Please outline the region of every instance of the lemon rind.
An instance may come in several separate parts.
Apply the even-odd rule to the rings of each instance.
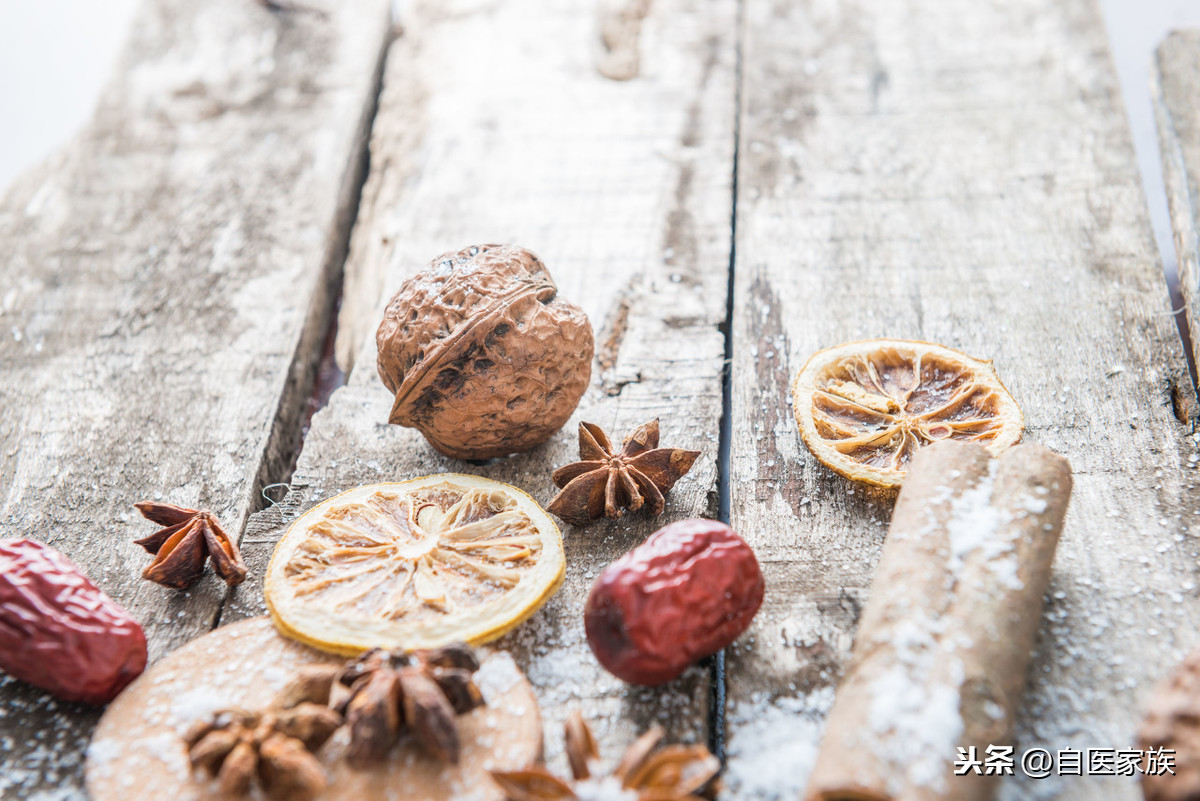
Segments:
[[[980,359],[948,346],[919,340],[881,338],[853,341],[822,349],[811,355],[793,379],[791,390],[794,416],[803,442],[817,460],[832,471],[853,481],[888,490],[895,490],[901,487],[907,471],[867,467],[847,457],[828,444],[817,431],[811,414],[805,413],[811,406],[816,376],[839,359],[886,347],[907,347],[958,359],[988,379],[988,383],[1002,392],[1003,402],[998,416],[1002,418],[1001,435],[982,446],[995,457],[1019,441],[1024,431],[1024,416],[1014,397],[1001,380],[991,360]]]
[[[352,657],[374,647],[412,649],[438,647],[458,640],[477,645],[499,638],[530,618],[560,589],[565,579],[565,553],[560,529],[536,501],[527,493],[511,485],[471,474],[444,473],[421,476],[401,482],[387,482],[356,487],[329,498],[307,510],[293,521],[275,548],[264,577],[264,596],[270,617],[282,634],[319,650]],[[355,496],[382,491],[410,490],[437,483],[457,482],[473,487],[500,490],[517,498],[520,509],[530,516],[543,540],[543,553],[534,569],[505,595],[469,612],[471,619],[496,619],[494,623],[465,625],[458,622],[390,625],[364,624],[345,615],[304,608],[303,604],[289,604],[291,597],[279,575],[301,537],[292,535],[326,510]],[[530,592],[517,593],[526,582],[530,582]],[[547,581],[539,578],[551,572],[555,574]]]

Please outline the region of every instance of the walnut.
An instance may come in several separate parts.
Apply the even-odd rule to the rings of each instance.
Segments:
[[[505,245],[480,245],[441,255],[404,283],[389,304],[377,333],[379,375],[395,398],[388,422],[418,429],[439,452],[459,459],[487,459],[527,450],[545,441],[567,421],[589,384],[594,337],[585,313],[561,298],[543,263],[527,249]]]

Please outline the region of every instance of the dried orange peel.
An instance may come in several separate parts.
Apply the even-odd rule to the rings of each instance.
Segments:
[[[458,640],[476,644],[499,637],[529,617],[557,591],[565,575],[565,559],[561,535],[555,523],[530,496],[510,485],[470,475],[440,474],[399,483],[366,485],[326,500],[296,518],[277,546],[264,579],[264,594],[272,617],[283,634],[328,652],[351,655],[372,647],[415,649],[439,647]]]
[[[793,409],[803,441],[820,463],[851,480],[892,489],[900,486],[915,450],[937,440],[950,439],[979,443],[995,456],[1018,441],[1023,431],[1023,416],[1016,402],[999,379],[991,361],[977,359],[948,347],[920,341],[878,339],[852,342],[819,351],[811,357],[797,375],[792,385]]]

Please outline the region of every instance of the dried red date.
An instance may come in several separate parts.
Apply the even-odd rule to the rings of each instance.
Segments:
[[[626,682],[645,685],[659,685],[677,677],[692,663],[729,645],[746,629],[761,604],[765,585],[753,550],[726,525],[713,520],[693,519],[668,525],[604,570],[592,589],[585,612],[585,627],[591,648],[603,667]]]
[[[147,660],[147,647],[142,627],[122,608],[109,598],[63,555],[42,543],[21,539],[0,540],[0,668],[16,678],[42,688],[62,700],[106,704],[143,671]]]

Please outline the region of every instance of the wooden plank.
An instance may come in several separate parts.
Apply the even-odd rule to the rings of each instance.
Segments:
[[[811,352],[846,341],[881,336],[931,340],[991,359],[1027,414],[1026,438],[1067,454],[1074,468],[1075,489],[1015,744],[1019,748],[1129,748],[1150,685],[1197,642],[1196,527],[1188,429],[1172,416],[1171,387],[1187,383],[1158,265],[1119,92],[1097,7],[1090,1],[977,3],[966,0],[902,0],[892,3],[780,3],[746,0],[738,177],[733,386],[732,519],[766,564],[768,601],[730,660],[729,798],[792,798],[803,785],[874,568],[891,510],[890,497],[852,485],[816,463],[800,442],[789,406],[788,383]],[[1034,781],[1019,775],[1004,782],[1002,798],[1130,799],[1141,797],[1133,779],[1071,776]]]
[[[71,557],[145,625],[153,659],[213,626],[226,590],[211,574],[187,593],[176,593],[139,579],[149,557],[131,541],[154,530],[130,506],[146,497],[212,509],[237,534],[254,507],[261,478],[286,466],[333,300],[329,283],[337,278],[360,182],[361,158],[390,22],[387,0],[357,0],[283,12],[246,0],[151,0],[139,11],[120,65],[88,127],[54,158],[18,181],[0,204],[0,365],[0,533],[48,541]],[[81,758],[96,712],[57,705],[43,695],[8,682],[0,690],[0,796],[60,798],[81,797]]]
[[[1189,328],[1200,332],[1200,207],[1197,200],[1200,196],[1200,112],[1195,99],[1200,96],[1200,30],[1173,31],[1157,49],[1151,81],[1163,168],[1178,264],[1179,277]],[[1193,335],[1193,357],[1200,344]]]
[[[551,469],[577,459],[577,423],[596,422],[618,439],[653,417],[662,417],[662,442],[704,451],[694,469],[672,491],[662,518],[634,515],[584,529],[564,527],[569,567],[565,586],[540,614],[505,640],[538,689],[548,732],[547,750],[561,771],[561,723],[570,707],[582,705],[611,757],[652,720],[662,721],[676,737],[703,740],[708,681],[703,667],[662,690],[632,689],[601,671],[585,643],[581,612],[592,582],[604,566],[668,521],[715,512],[725,293],[729,251],[734,95],[733,0],[696,4],[675,0],[656,2],[641,23],[639,75],[618,83],[597,71],[601,29],[592,8],[555,0],[488,6],[457,0],[422,4],[403,20],[405,35],[391,50],[372,145],[372,172],[352,247],[345,307],[366,318],[350,383],[315,417],[284,508],[255,516],[245,551],[260,574],[290,514],[348,486],[446,471],[469,472],[516,484],[545,505],[553,495]],[[563,297],[583,306],[593,323],[598,347],[592,384],[575,416],[551,441],[536,450],[482,467],[441,457],[414,431],[386,425],[392,399],[376,375],[374,333],[383,305],[404,278],[441,252],[482,242],[514,242],[534,249],[548,265]],[[241,591],[225,619],[263,611]]]

